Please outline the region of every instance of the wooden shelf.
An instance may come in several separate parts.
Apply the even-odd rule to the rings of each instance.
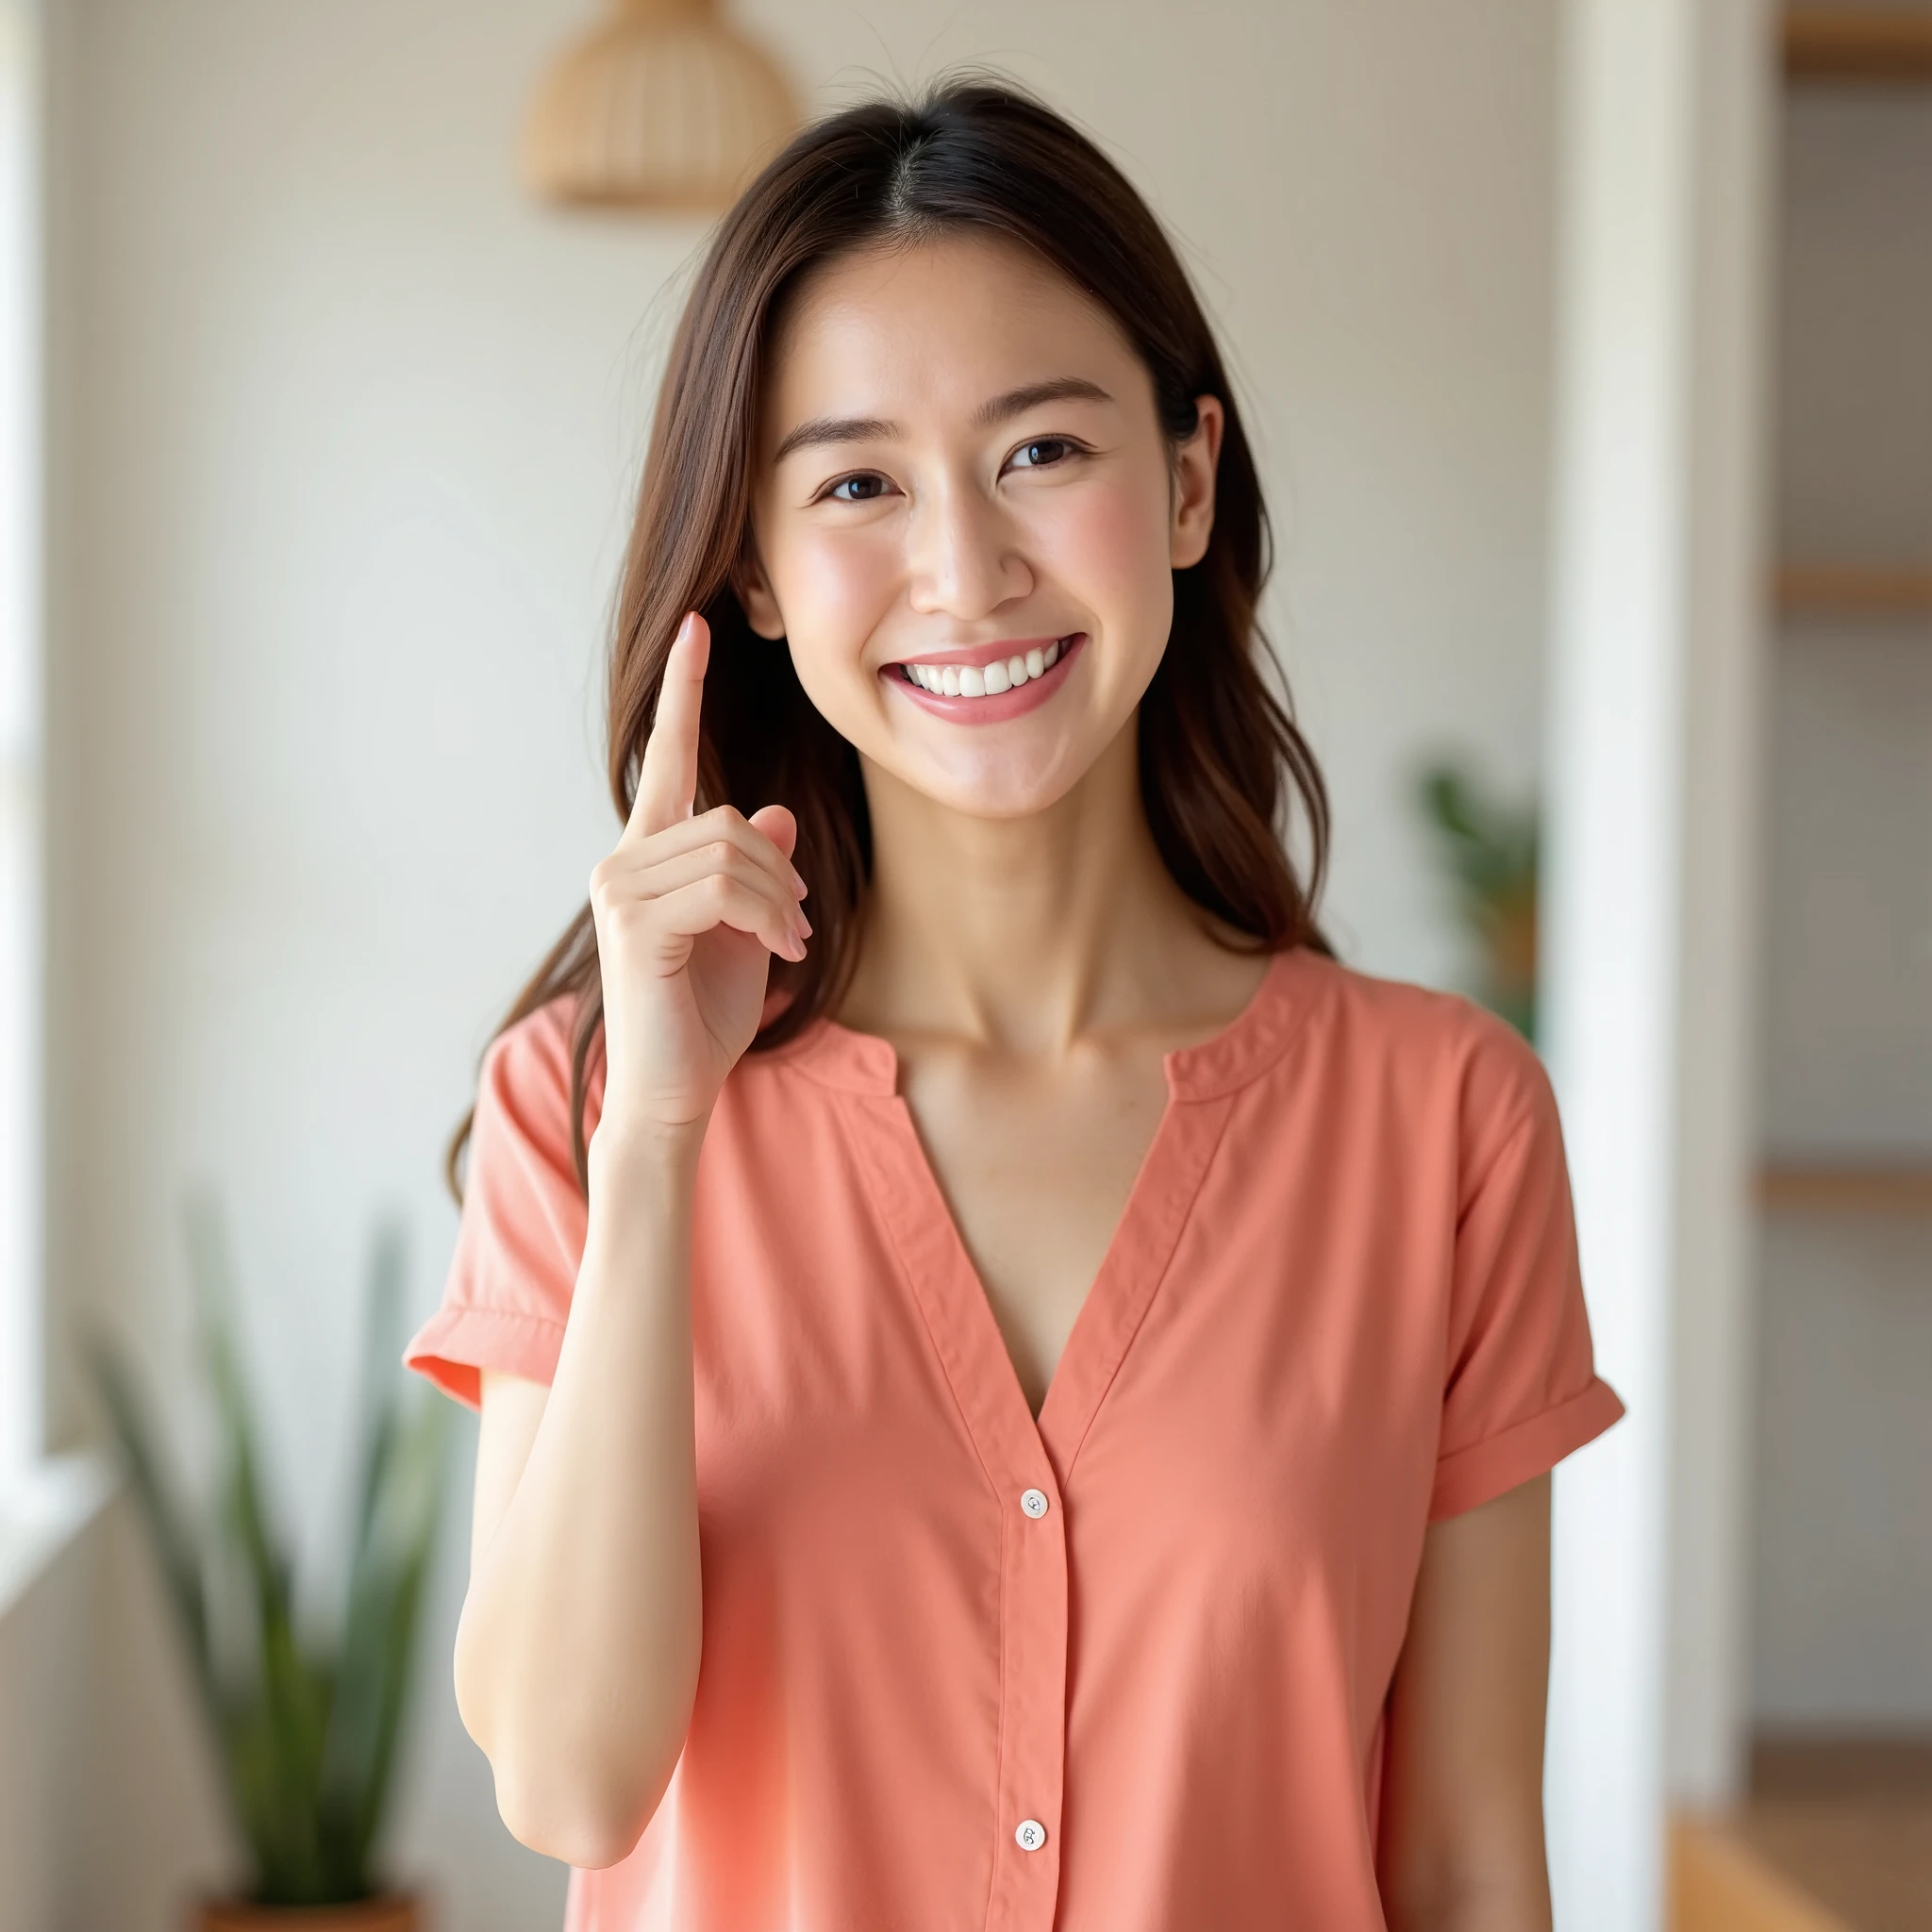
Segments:
[[[1751,1740],[1749,1787],[1753,1799],[1803,1802],[1890,1800],[1932,1802],[1932,1733],[1913,1728],[1881,1732],[1813,1732],[1760,1733]]]
[[[1787,8],[1781,32],[1784,71],[1792,81],[1842,81],[1889,84],[1932,82],[1932,11],[1887,8]]]
[[[1808,614],[1867,618],[1932,617],[1932,569],[1791,564],[1779,569],[1775,581],[1776,603],[1779,610],[1789,615]]]
[[[1767,1163],[1759,1172],[1758,1191],[1761,1205],[1775,1210],[1917,1214],[1932,1212],[1932,1163],[1896,1164],[1779,1160]]]

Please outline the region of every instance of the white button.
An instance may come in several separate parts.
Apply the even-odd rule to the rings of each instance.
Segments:
[[[1036,1820],[1028,1819],[1023,1821],[1016,1829],[1015,1836],[1016,1841],[1023,1850],[1029,1852],[1036,1851],[1043,1846],[1047,1838],[1044,1826]]]
[[[1043,1517],[1049,1510],[1049,1500],[1045,1493],[1037,1488],[1029,1488],[1024,1491],[1020,1500],[1022,1509],[1029,1518],[1038,1519]]]

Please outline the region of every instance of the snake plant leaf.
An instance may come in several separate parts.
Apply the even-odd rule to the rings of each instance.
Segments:
[[[424,1391],[407,1420],[399,1415],[394,1364],[399,1352],[402,1267],[400,1234],[387,1227],[378,1232],[371,1265],[360,1408],[363,1438],[359,1510],[349,1553],[347,1607],[341,1639],[341,1680],[325,1749],[322,1801],[332,1861],[344,1869],[367,1869],[386,1798],[414,1657],[415,1632],[441,1504],[448,1416],[444,1405]]]
[[[443,1405],[425,1395],[404,1416],[395,1394],[403,1258],[399,1232],[379,1230],[372,1261],[357,1436],[358,1456],[343,1598],[333,1629],[305,1628],[296,1605],[293,1558],[268,1495],[261,1440],[235,1338],[233,1275],[219,1218],[210,1200],[197,1196],[184,1218],[200,1318],[200,1357],[216,1424],[218,1472],[208,1508],[193,1513],[181,1504],[125,1362],[103,1342],[92,1351],[97,1382],[193,1661],[208,1723],[219,1749],[228,1801],[254,1864],[251,1896],[263,1905],[300,1907],[349,1904],[376,1890],[372,1864],[414,1662],[414,1638],[440,1506],[447,1420]]]
[[[387,1440],[387,1452],[372,1487],[375,1502],[351,1559],[352,1582],[342,1642],[343,1684],[335,1707],[325,1765],[325,1803],[340,1835],[343,1857],[361,1867],[370,1859],[391,1779],[414,1659],[415,1638],[440,1510],[449,1419],[446,1407],[426,1391]]]
[[[91,1339],[87,1351],[92,1375],[152,1546],[204,1701],[212,1707],[219,1696],[196,1528],[158,1450],[158,1439],[125,1358],[105,1334]]]
[[[195,1199],[187,1209],[188,1242],[200,1308],[205,1372],[215,1405],[222,1460],[216,1509],[239,1588],[252,1614],[253,1695],[232,1713],[227,1726],[232,1777],[258,1867],[255,1894],[262,1903],[299,1903],[314,1896],[322,1875],[315,1818],[320,1759],[329,1701],[327,1687],[304,1653],[295,1625],[291,1560],[264,1494],[259,1435],[241,1366],[233,1322],[233,1277],[219,1220],[206,1199]]]
[[[405,1256],[403,1230],[391,1221],[377,1227],[372,1245],[368,1290],[365,1299],[363,1348],[358,1395],[359,1457],[358,1512],[354,1534],[358,1548],[366,1541],[395,1430],[398,1401],[394,1366],[401,1354],[401,1321]]]
[[[200,1196],[190,1202],[186,1216],[188,1244],[199,1307],[204,1367],[215,1403],[225,1458],[223,1514],[251,1570],[265,1621],[272,1615],[286,1623],[291,1608],[291,1568],[287,1556],[276,1547],[262,1492],[257,1431],[233,1331],[234,1291],[225,1238],[211,1204]]]

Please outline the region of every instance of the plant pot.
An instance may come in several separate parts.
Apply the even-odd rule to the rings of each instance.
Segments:
[[[418,1899],[409,1894],[387,1894],[350,1904],[320,1907],[276,1907],[234,1900],[208,1900],[201,1905],[198,1924],[201,1932],[423,1932],[427,1918]]]

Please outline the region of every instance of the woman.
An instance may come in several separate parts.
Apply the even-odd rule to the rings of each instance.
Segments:
[[[1112,165],[1055,114],[1007,89],[971,83],[845,112],[802,134],[725,218],[691,295],[664,383],[625,572],[610,676],[610,778],[625,827],[578,915],[485,1058],[451,1283],[410,1359],[482,1411],[472,1578],[456,1647],[458,1699],[518,1838],[574,1865],[573,1927],[1075,1928],[1548,1926],[1540,1794],[1547,1650],[1548,1469],[1621,1412],[1592,1371],[1556,1111],[1537,1061],[1514,1034],[1464,1003],[1343,970],[1313,924],[1326,813],[1315,763],[1259,674],[1266,523],[1251,457],[1211,334],[1159,225]],[[1298,872],[1277,833],[1292,803],[1308,853]]]

